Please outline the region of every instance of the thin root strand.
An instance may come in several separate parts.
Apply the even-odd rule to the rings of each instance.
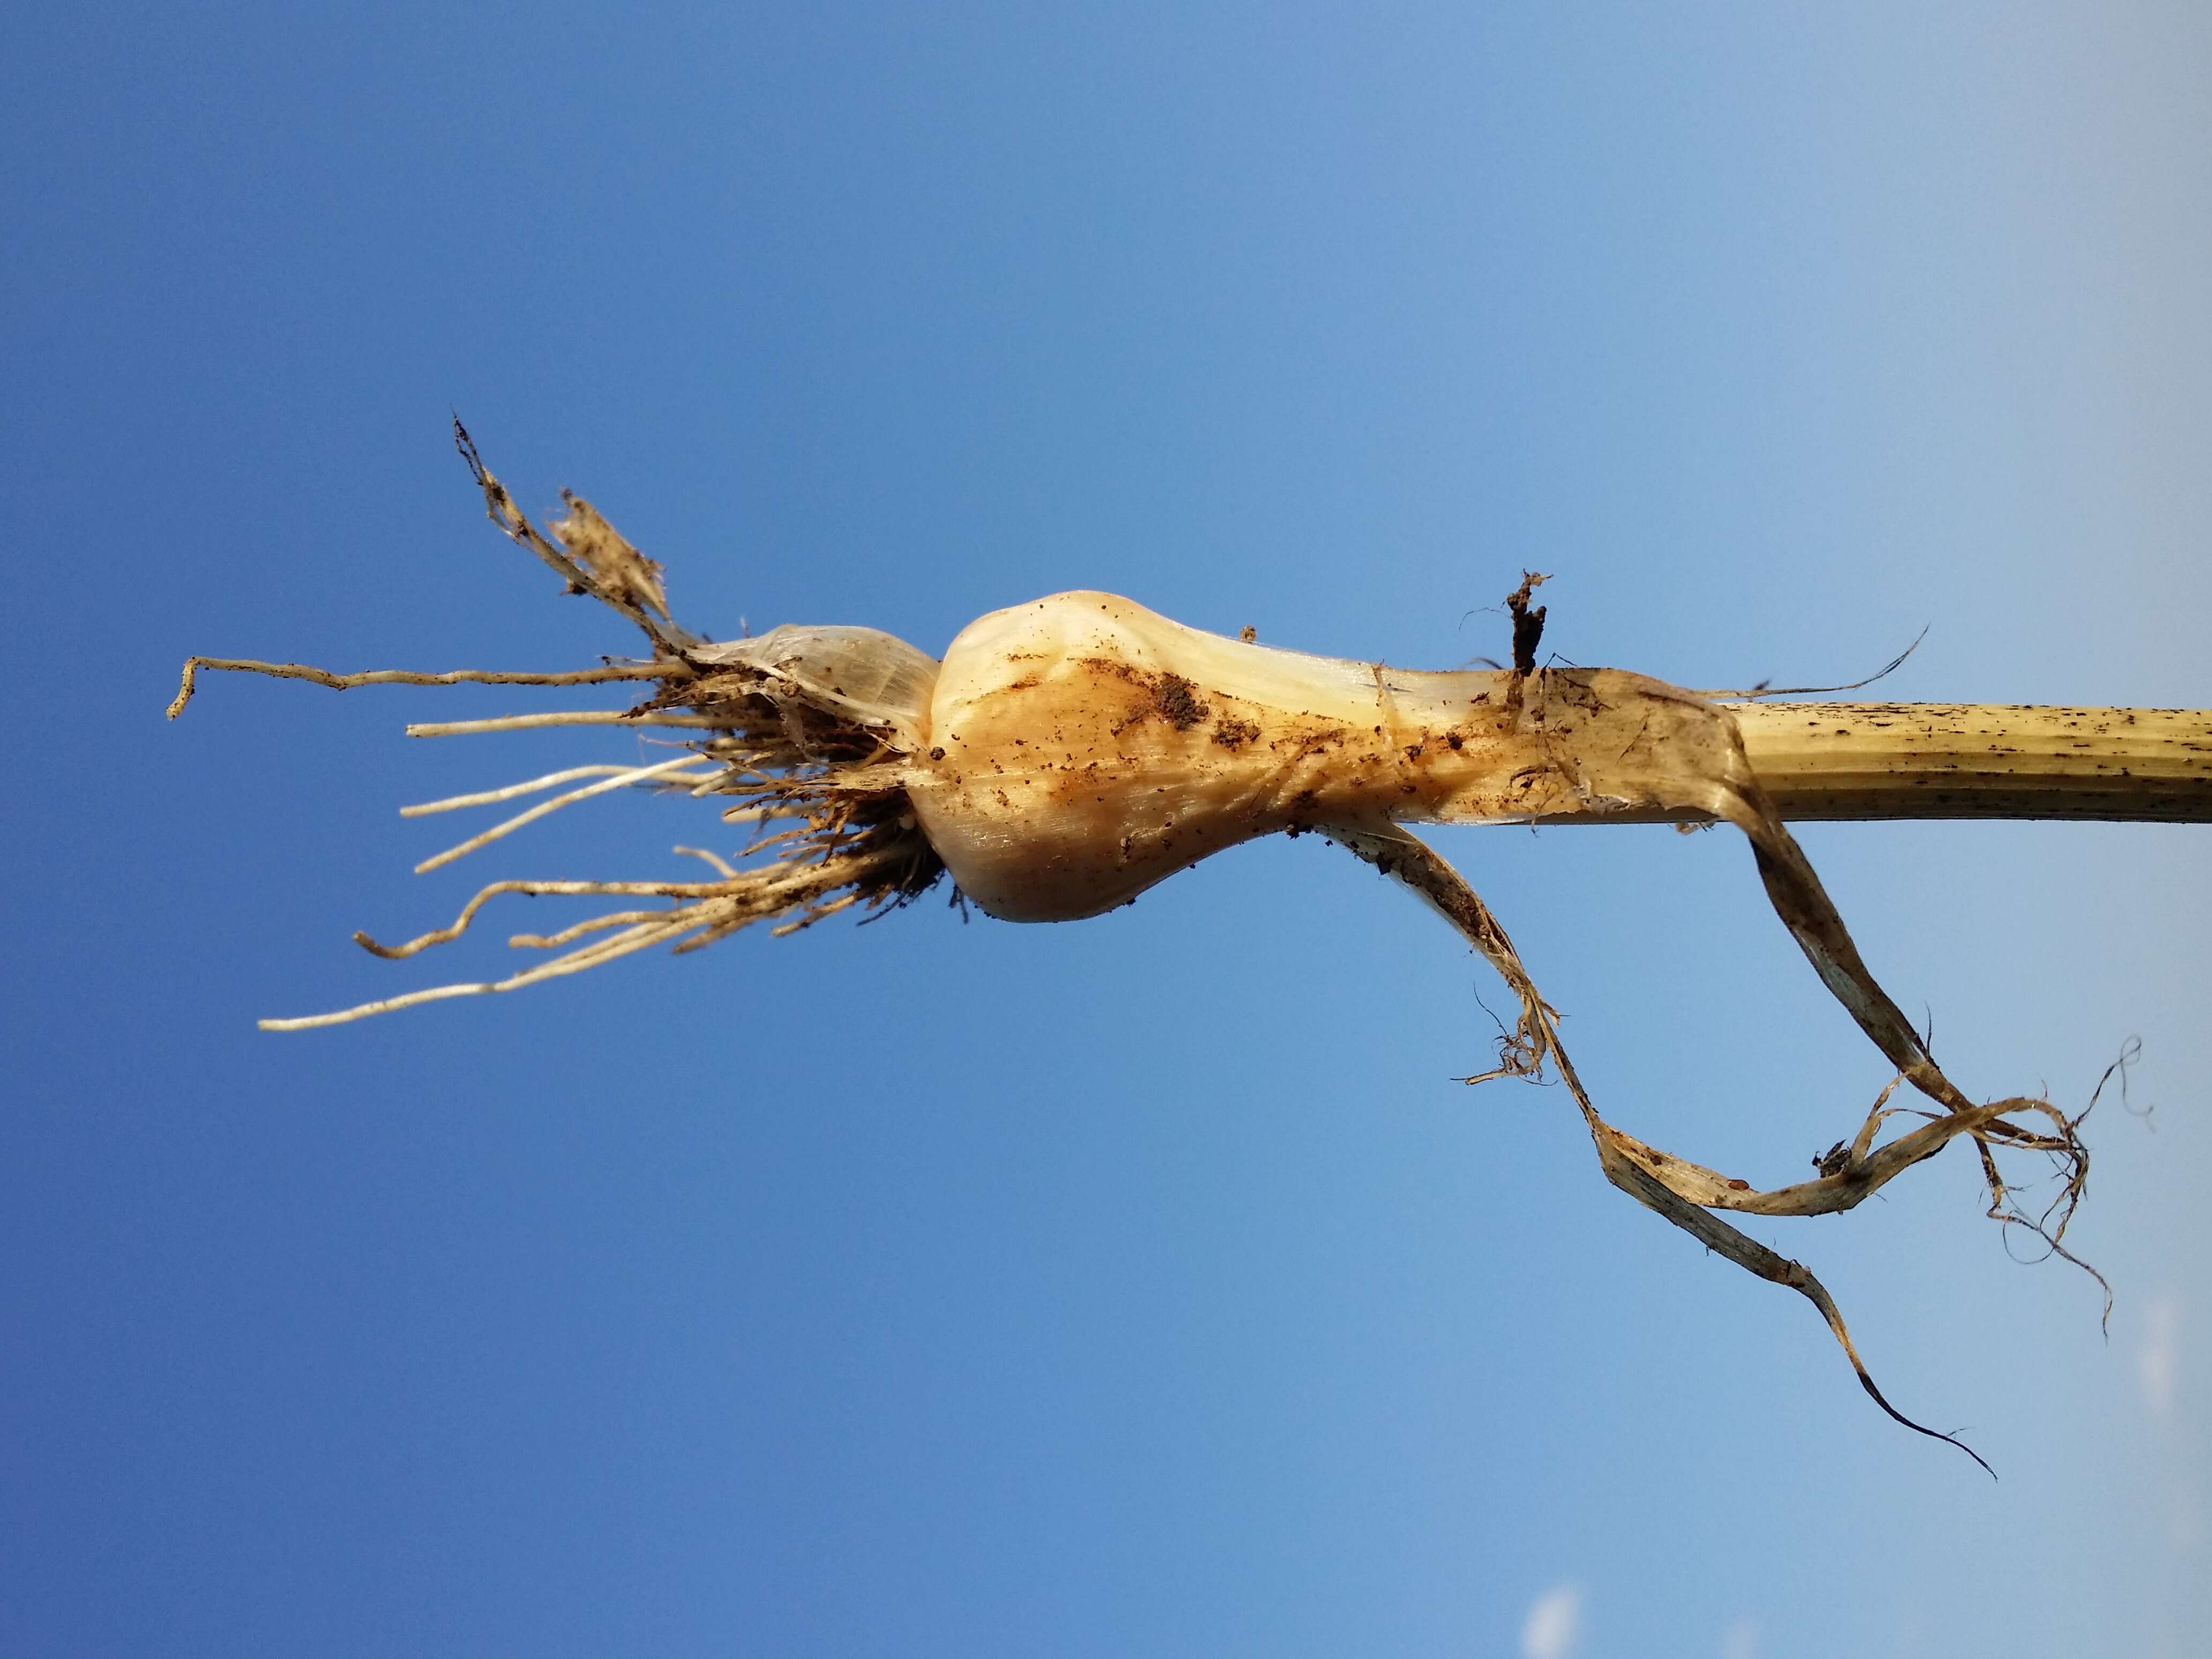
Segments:
[[[184,665],[178,694],[166,709],[167,719],[177,720],[194,695],[199,669],[252,672],[276,678],[301,680],[341,690],[380,684],[436,686],[470,684],[544,686],[568,686],[624,681],[661,680],[691,673],[684,663],[612,664],[596,669],[540,673],[468,670],[443,672],[389,670],[341,674],[301,664],[192,656]]]

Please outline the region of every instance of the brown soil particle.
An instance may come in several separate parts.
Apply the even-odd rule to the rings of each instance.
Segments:
[[[1187,731],[1204,720],[1210,711],[1208,706],[1200,702],[1191,682],[1176,674],[1167,673],[1162,675],[1153,694],[1154,707],[1163,718],[1179,731]]]
[[[1212,741],[1217,744],[1232,750],[1256,739],[1261,734],[1260,727],[1252,722],[1231,719],[1224,719],[1217,723],[1212,733]]]

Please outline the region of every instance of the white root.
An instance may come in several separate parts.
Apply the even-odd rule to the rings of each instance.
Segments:
[[[699,757],[687,751],[666,761],[616,772],[613,776],[544,801],[414,866],[415,874],[425,873],[461,858],[569,805],[636,784],[675,775],[696,763]],[[698,781],[686,772],[680,780],[687,783]]]
[[[509,945],[527,948],[556,948],[613,927],[621,932],[499,981],[441,986],[325,1014],[259,1021],[264,1030],[292,1031],[344,1024],[437,1000],[507,992],[584,970],[662,943],[676,942],[696,933],[702,945],[769,917],[793,915],[775,931],[785,934],[869,898],[882,878],[910,858],[912,850],[892,842],[858,854],[785,860],[716,883],[684,884],[511,881],[490,884],[471,899],[452,925],[395,947],[382,946],[362,933],[355,938],[375,955],[399,958],[460,937],[483,904],[501,894],[656,895],[690,900],[662,910],[625,911],[592,918],[549,936],[516,934]]]
[[[517,715],[468,720],[410,724],[404,730],[410,738],[483,734],[560,726],[647,726],[715,730],[726,723],[705,716],[588,710]]]
[[[634,924],[665,922],[671,912],[665,908],[658,910],[642,909],[614,912],[582,921],[551,935],[514,933],[507,941],[513,949],[559,949],[592,933]]]
[[[711,850],[681,845],[672,847],[672,851],[678,854],[696,857],[708,863],[720,872],[726,879],[733,881],[739,878],[737,870]]]
[[[649,921],[630,928],[611,939],[500,981],[441,986],[325,1014],[289,1018],[264,1018],[257,1023],[265,1031],[290,1031],[331,1026],[402,1009],[456,997],[506,992],[592,967],[647,947],[689,927]]]
[[[403,817],[422,817],[477,805],[498,804],[582,777],[607,776],[634,769],[624,765],[595,764],[569,768],[525,781],[490,790],[447,798],[436,801],[405,805],[398,810]]]

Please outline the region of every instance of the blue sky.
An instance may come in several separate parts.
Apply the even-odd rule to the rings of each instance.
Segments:
[[[551,705],[520,695],[214,683],[174,727],[160,716],[188,652],[373,666],[574,667],[630,642],[486,526],[445,430],[456,409],[526,506],[576,487],[668,569],[679,616],[718,635],[791,620],[874,624],[936,651],[976,614],[1064,587],[1106,587],[1200,627],[1422,667],[1502,651],[1498,603],[1525,565],[1554,572],[1548,647],[1695,685],[1855,678],[1930,625],[1899,697],[2205,706],[2212,506],[2210,21],[2193,6],[1098,8],[20,8],[6,20],[4,417],[17,599],[4,612],[9,913],[0,1146],[0,1648],[73,1653],[1853,1655],[2199,1651],[2209,1606],[2207,832],[2143,826],[1810,826],[1803,838],[1873,963],[1966,1089],[2081,1103],[2131,1035],[2135,1116],[2103,1106],[2077,1242],[2120,1293],[2107,1342],[2080,1276],[2009,1261],[1955,1152],[1849,1217],[1766,1231],[1825,1276],[1899,1406],[1969,1436],[2003,1481],[1874,1413],[1802,1304],[1707,1256],[1607,1187],[1559,1091],[1451,1085],[1487,1053],[1483,972],[1419,907],[1311,840],[1243,848],[1095,922],[1021,928],[922,908],[297,1037],[252,1025],[428,982],[346,942],[416,932],[496,874],[659,874],[718,824],[662,800],[601,800],[429,878],[406,872],[452,837],[395,807],[635,750],[552,735],[410,743],[404,722]],[[1746,849],[1724,834],[1555,829],[1439,836],[1513,931],[1613,1121],[1690,1157],[1779,1182],[1854,1121],[1886,1077],[1766,911]]]

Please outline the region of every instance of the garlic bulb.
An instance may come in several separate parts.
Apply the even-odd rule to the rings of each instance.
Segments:
[[[1323,822],[1380,822],[1374,798],[1397,775],[1384,737],[1376,679],[1360,665],[1231,641],[1178,624],[1127,600],[1097,592],[1070,592],[995,612],[964,629],[947,650],[931,702],[928,749],[908,787],[921,823],[964,895],[990,914],[1012,921],[1071,920],[1113,908],[1196,859],[1254,836]]]

